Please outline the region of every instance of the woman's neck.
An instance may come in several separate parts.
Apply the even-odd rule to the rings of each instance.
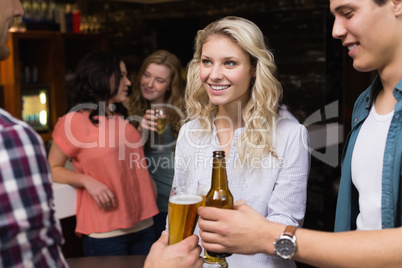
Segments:
[[[219,106],[219,109],[216,117],[215,124],[215,125],[217,129],[222,128],[230,128],[234,130],[235,130],[244,126],[244,124],[242,118],[242,108],[241,103],[238,103],[236,108],[228,109],[228,107],[223,106]]]

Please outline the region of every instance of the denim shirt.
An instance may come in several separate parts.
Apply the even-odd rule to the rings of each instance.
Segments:
[[[361,94],[355,103],[352,118],[351,132],[348,135],[342,157],[341,179],[338,196],[335,223],[335,231],[347,231],[356,229],[356,219],[359,213],[358,194],[357,190],[352,182],[351,171],[351,163],[354,146],[363,122],[367,118],[376,96],[382,87],[379,76],[377,76],[373,83]],[[397,227],[401,226],[401,197],[401,186],[402,169],[401,165],[402,155],[402,78],[394,89],[393,94],[397,101],[394,110],[394,114],[389,129],[386,142],[384,154],[382,178],[381,216],[383,229]]]

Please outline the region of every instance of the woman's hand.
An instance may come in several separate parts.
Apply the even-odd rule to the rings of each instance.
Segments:
[[[150,109],[147,109],[145,114],[142,119],[140,124],[137,129],[142,135],[143,130],[146,129],[153,131],[155,131],[155,127],[157,124],[155,121],[154,111]]]
[[[100,209],[107,211],[117,208],[117,201],[115,196],[113,193],[106,185],[99,181],[89,176],[83,180],[84,182],[84,187],[94,199]]]

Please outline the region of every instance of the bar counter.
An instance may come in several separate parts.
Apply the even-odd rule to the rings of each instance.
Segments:
[[[117,268],[143,268],[146,256],[144,255],[133,255],[131,256],[101,256],[91,257],[69,258],[66,259],[70,267],[71,268],[112,268],[110,267]]]

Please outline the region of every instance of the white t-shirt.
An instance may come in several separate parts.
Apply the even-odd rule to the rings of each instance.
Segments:
[[[355,144],[352,157],[352,180],[359,193],[359,204],[360,212],[356,220],[357,230],[373,230],[382,228],[381,211],[382,178],[383,160],[386,140],[393,113],[382,115],[376,114],[374,104],[369,114],[362,126]]]

